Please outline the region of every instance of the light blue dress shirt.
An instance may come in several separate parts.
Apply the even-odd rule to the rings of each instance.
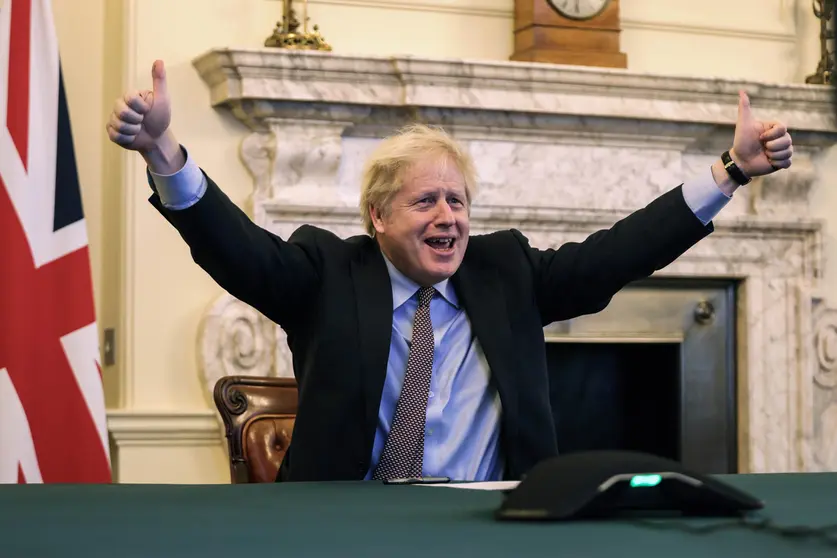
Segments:
[[[434,356],[426,416],[423,470],[425,476],[446,476],[456,480],[501,480],[505,463],[499,450],[500,400],[496,389],[489,385],[489,366],[477,339],[473,334],[468,316],[459,304],[455,291],[448,279],[433,286],[437,292],[429,304],[434,336]],[[418,306],[417,293],[420,286],[404,275],[385,257],[392,287],[393,301],[392,339],[369,472],[365,478],[370,479],[383,451],[405,376],[414,317]]]
[[[426,419],[423,473],[427,476],[446,476],[456,480],[499,480],[503,479],[504,463],[499,441],[501,404],[497,390],[490,385],[490,369],[479,343],[473,334],[468,316],[460,306],[452,285],[446,280],[434,286],[436,291],[430,306],[434,335],[434,360]],[[366,479],[370,478],[383,450],[404,379],[419,286],[400,272],[385,258],[392,287],[393,310],[392,339],[370,466]],[[191,206],[201,198],[207,187],[206,178],[188,153],[186,163],[183,169],[171,175],[150,174],[164,207],[177,210]],[[683,184],[684,199],[699,220],[706,226],[730,200],[715,184],[711,171],[708,167],[702,174]]]

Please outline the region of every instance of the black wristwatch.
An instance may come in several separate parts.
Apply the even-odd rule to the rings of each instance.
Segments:
[[[747,185],[752,179],[745,174],[736,164],[731,157],[729,151],[725,151],[722,155],[721,158],[724,165],[725,169],[733,180],[739,185]]]

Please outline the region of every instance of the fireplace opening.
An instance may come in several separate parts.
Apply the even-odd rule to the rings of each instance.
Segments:
[[[552,380],[550,388],[556,426],[559,451],[563,453],[600,449],[640,451],[675,460],[680,460],[680,368],[681,356],[679,343],[580,343],[552,342],[547,344],[547,360]]]
[[[559,451],[566,453],[602,449],[639,451],[678,461],[692,471],[707,474],[737,473],[738,469],[738,451],[735,308],[736,281],[719,279],[652,278],[629,285],[614,296],[608,307],[598,313],[552,324],[544,329],[551,401]]]

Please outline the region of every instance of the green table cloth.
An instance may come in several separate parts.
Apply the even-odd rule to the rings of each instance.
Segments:
[[[395,486],[369,482],[242,485],[64,485],[0,486],[0,556],[4,558],[73,557],[192,557],[233,556],[264,557],[431,557],[441,556],[518,557],[522,556],[581,557],[630,556],[691,558],[837,556],[837,528],[811,536],[744,527],[731,520],[586,521],[561,523],[529,523],[497,521],[492,514],[502,501],[503,493],[436,486]],[[718,477],[765,500],[767,507],[758,515],[785,527],[821,528],[837,524],[837,474],[742,475]],[[706,531],[702,529],[723,524],[730,527]]]

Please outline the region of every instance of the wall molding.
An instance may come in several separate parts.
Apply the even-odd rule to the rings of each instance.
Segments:
[[[310,0],[310,4],[386,9],[391,10],[431,12],[472,16],[501,18],[511,20],[514,15],[513,9],[498,6],[508,4],[495,1],[496,7],[485,7],[482,2],[471,4],[452,4],[435,0]],[[652,31],[744,39],[793,43],[798,40],[793,32],[765,32],[742,27],[718,27],[632,19],[622,17],[622,26],[623,30],[635,30]]]
[[[513,15],[513,10],[500,7],[485,7],[483,2],[476,1],[474,5],[460,5],[430,0],[309,0],[309,4],[334,5],[367,8],[374,8],[405,11],[415,11],[487,17],[495,17],[511,19]]]
[[[107,419],[110,436],[117,447],[136,446],[214,446],[223,442],[223,435],[219,418],[215,412],[210,410],[202,410],[187,412],[146,411],[125,409],[107,410]]]
[[[697,25],[690,25],[678,23],[627,19],[622,18],[622,30],[638,30],[688,34],[743,39],[793,43],[797,41],[796,34],[789,32],[770,32],[731,27],[717,27]]]
[[[132,406],[137,391],[135,370],[137,366],[135,355],[137,329],[136,324],[136,282],[137,210],[136,192],[140,191],[141,183],[139,177],[144,174],[134,153],[120,149],[119,155],[121,179],[125,187],[119,200],[120,206],[119,233],[120,241],[119,259],[120,257],[118,324],[116,331],[117,340],[116,353],[116,367],[119,372],[119,400],[117,404],[121,406]],[[123,5],[122,17],[123,51],[121,82],[121,91],[131,91],[141,87],[136,82],[138,67],[139,7],[136,0],[126,0]]]

